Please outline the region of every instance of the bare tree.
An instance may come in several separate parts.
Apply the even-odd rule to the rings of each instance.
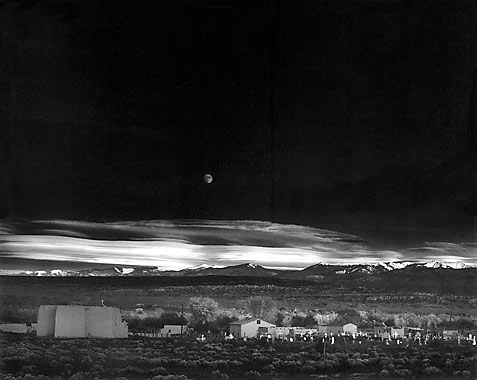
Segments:
[[[255,317],[259,318],[264,319],[270,322],[273,322],[276,316],[277,309],[275,303],[271,297],[263,296],[253,296],[246,299],[246,304],[248,312],[252,314]]]

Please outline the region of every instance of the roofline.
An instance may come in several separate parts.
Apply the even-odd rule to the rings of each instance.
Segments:
[[[251,318],[253,319],[238,320],[230,323],[230,325],[242,325],[253,322],[259,320],[263,321],[261,320],[263,319],[257,318]],[[263,320],[264,322],[271,324],[271,323],[268,322]]]

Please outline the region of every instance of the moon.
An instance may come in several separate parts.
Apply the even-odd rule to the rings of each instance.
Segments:
[[[208,174],[205,174],[204,177],[204,181],[206,184],[210,184],[213,180],[213,179],[212,175]]]

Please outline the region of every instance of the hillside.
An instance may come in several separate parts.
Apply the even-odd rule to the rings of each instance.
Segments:
[[[317,285],[347,288],[363,288],[375,291],[392,292],[424,292],[436,294],[477,295],[477,268],[467,266],[461,263],[427,262],[416,262],[408,261],[382,263],[347,265],[335,265],[317,264],[301,270],[279,270],[266,268],[262,266],[248,263],[220,268],[203,266],[176,271],[161,271],[154,267],[117,267],[75,271],[71,270],[65,271],[59,269],[48,271],[34,271],[21,273],[21,276],[3,277],[21,281],[33,281],[32,277],[47,283],[58,281],[65,284],[95,282],[117,286],[141,284],[142,286],[220,284],[271,284],[281,286],[288,286],[292,284],[299,286]]]

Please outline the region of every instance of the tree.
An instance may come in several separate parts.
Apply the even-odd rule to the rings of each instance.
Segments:
[[[185,325],[187,324],[187,320],[183,317],[176,313],[172,312],[166,312],[160,315],[160,322],[163,327],[165,324],[172,325]]]
[[[316,321],[314,320],[313,316],[310,315],[305,317],[303,316],[293,316],[291,324],[294,327],[311,327],[315,325],[316,325]]]
[[[229,332],[229,324],[237,320],[237,318],[235,317],[231,317],[222,315],[222,316],[217,317],[217,326],[218,330],[222,331]]]
[[[315,320],[312,315],[309,315],[305,317],[304,322],[304,326],[307,327],[312,327],[316,325],[317,324]]]
[[[247,310],[255,317],[266,320],[273,323],[276,313],[276,307],[275,303],[271,297],[265,296],[253,296],[246,299]]]
[[[294,327],[304,327],[304,323],[305,317],[296,315],[292,317],[291,326]]]
[[[285,316],[281,313],[279,311],[276,315],[275,319],[276,321],[276,325],[277,327],[281,327],[284,326],[284,320]]]
[[[351,322],[357,324],[361,324],[362,320],[362,318],[360,314],[354,309],[345,309],[337,311],[339,315],[338,319],[340,323],[346,323]]]
[[[193,319],[196,324],[204,326],[207,322],[211,322],[215,320],[218,314],[218,303],[213,299],[209,297],[190,297],[190,306]]]
[[[471,331],[475,329],[476,325],[472,320],[468,319],[456,319],[458,320],[448,321],[442,321],[439,325],[440,328],[448,329],[463,330]]]

